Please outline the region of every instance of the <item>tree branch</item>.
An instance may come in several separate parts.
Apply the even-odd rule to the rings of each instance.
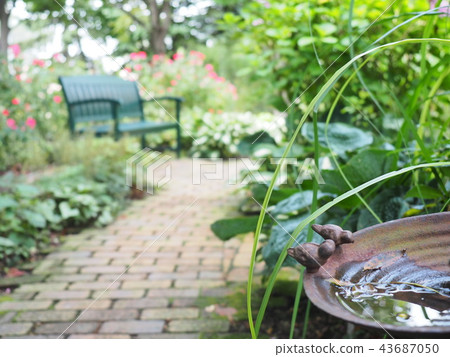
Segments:
[[[128,16],[142,27],[147,28],[147,24],[143,21],[140,19],[130,11],[125,10],[119,3],[114,4],[117,9],[118,9]]]

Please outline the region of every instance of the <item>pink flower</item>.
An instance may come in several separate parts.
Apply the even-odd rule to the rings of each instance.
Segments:
[[[21,81],[21,75],[19,74],[18,73],[15,77],[15,78],[17,81]]]
[[[155,62],[156,62],[163,56],[156,54],[152,56],[152,61]]]
[[[40,67],[44,67],[45,66],[45,62],[42,60],[38,59],[34,59],[32,63],[32,64]]]
[[[133,72],[132,71],[131,68],[127,67],[124,67],[124,70],[129,73]]]
[[[134,66],[134,70],[137,71],[141,71],[143,67],[142,66],[141,64],[137,64]]]
[[[166,62],[170,64],[174,63],[173,62],[173,60],[171,59],[167,59],[167,61]]]
[[[13,98],[11,101],[11,102],[13,105],[17,105],[20,104],[20,100],[17,98]]]
[[[165,90],[168,92],[172,92],[173,88],[172,90],[172,87],[169,87]]]
[[[14,45],[10,45],[9,48],[11,48],[12,51],[15,58],[17,58],[19,55],[21,51],[20,45],[16,44],[12,44]]]
[[[214,109],[213,108],[209,108],[208,111],[208,112],[213,113],[214,113]]]
[[[175,53],[173,56],[173,60],[176,60],[181,59],[185,56],[181,53]]]
[[[25,122],[25,126],[26,125],[32,129],[34,129],[36,125],[36,120],[34,118],[30,117],[28,117]]]
[[[144,51],[139,51],[141,52],[133,52],[130,54],[130,58],[133,60],[140,59],[146,59],[147,55]]]
[[[205,67],[206,70],[209,71],[213,71],[214,69],[213,65],[211,64],[206,64]]]
[[[32,79],[30,78],[28,78],[24,81],[27,83],[31,83],[32,81]]]
[[[31,107],[31,105],[29,103],[25,103],[25,104],[24,108],[25,106],[25,111],[30,111]]]
[[[217,77],[216,80],[218,82],[225,82],[225,78],[223,77]]]
[[[161,78],[163,77],[163,73],[161,72],[155,72],[153,75],[154,78]]]
[[[52,56],[54,60],[58,62],[62,62],[61,54],[59,53],[54,53],[56,54],[52,54],[54,55]]]
[[[217,79],[218,77],[217,73],[213,72],[215,71],[212,71],[208,72],[208,77],[212,78],[213,79]]]
[[[17,129],[17,125],[14,119],[10,118],[9,117],[6,121],[6,124],[10,129],[15,130]]]
[[[53,101],[56,103],[61,103],[62,99],[61,96],[57,95],[56,94],[53,98]]]
[[[4,109],[2,113],[4,116],[7,116],[11,113],[6,109]]]
[[[173,86],[176,86],[177,85],[177,81],[175,80],[171,80],[170,84]]]
[[[193,56],[197,57],[198,58],[202,61],[204,60],[206,56],[202,53],[198,51],[190,51],[190,55]]]

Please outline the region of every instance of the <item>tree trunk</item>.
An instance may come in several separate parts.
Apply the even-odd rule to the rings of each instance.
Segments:
[[[0,0],[0,56],[5,56],[5,58],[7,54],[8,42],[8,37],[10,30],[9,25],[8,27],[8,22],[10,14],[6,9],[6,4],[7,0]]]
[[[150,19],[151,23],[150,36],[150,42],[151,49],[154,54],[164,54],[166,51],[166,45],[164,41],[168,33],[172,20],[172,10],[170,4],[170,0],[164,0],[161,5],[158,5],[156,0],[145,0],[150,10]],[[164,18],[161,18],[162,13],[163,15]]]

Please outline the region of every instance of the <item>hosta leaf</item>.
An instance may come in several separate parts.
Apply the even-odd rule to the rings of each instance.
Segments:
[[[45,228],[46,224],[46,220],[44,216],[42,214],[29,210],[24,210],[19,214],[34,227],[39,228]]]
[[[0,210],[11,207],[15,207],[19,204],[14,199],[9,196],[0,196]]]
[[[239,234],[251,232],[255,230],[258,219],[258,216],[250,216],[248,217],[241,217],[225,219],[218,220],[211,225],[211,228],[214,233],[218,237],[222,240],[227,240]]]
[[[354,151],[365,146],[372,144],[373,140],[372,134],[347,124],[336,122],[328,125],[328,140],[330,145],[330,149],[340,156],[344,156],[345,152],[350,151]],[[301,130],[302,135],[310,142],[314,142],[314,138],[313,123],[305,123]],[[327,141],[325,137],[325,123],[318,123],[318,128],[319,142],[322,147],[327,147]]]
[[[309,190],[304,191],[295,193],[286,199],[278,203],[275,208],[271,213],[273,215],[286,214],[302,210],[310,206],[312,202],[313,195],[313,191]],[[318,200],[325,195],[318,191]]]
[[[0,237],[0,246],[3,247],[12,247],[16,246],[16,243],[15,243],[8,239],[3,237]]]
[[[76,208],[71,208],[67,201],[64,201],[59,204],[59,207],[62,219],[66,219],[79,216],[80,215],[80,211]]]

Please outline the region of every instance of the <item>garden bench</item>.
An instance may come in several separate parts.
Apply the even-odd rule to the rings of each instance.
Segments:
[[[72,134],[76,134],[91,131],[97,136],[113,133],[117,141],[123,134],[142,135],[142,146],[145,147],[145,134],[175,129],[177,133],[177,144],[176,148],[177,156],[180,156],[180,111],[183,98],[168,96],[143,100],[140,95],[135,81],[127,81],[115,76],[99,75],[92,75],[88,76],[69,76],[59,77],[68,108],[69,116],[69,127]],[[175,100],[176,122],[164,122],[146,121],[144,115],[143,104],[162,100]],[[129,121],[128,117],[140,121]],[[113,121],[113,123],[104,123],[107,121]],[[85,124],[80,128],[78,124]]]

